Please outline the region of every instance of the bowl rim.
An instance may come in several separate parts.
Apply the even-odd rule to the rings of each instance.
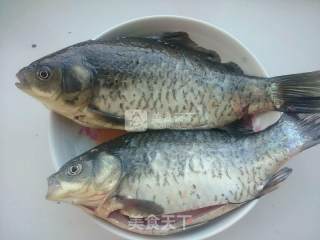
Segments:
[[[214,25],[203,20],[190,17],[183,16],[177,15],[147,15],[149,16],[138,17],[128,20],[113,26],[102,32],[91,40],[96,40],[113,31],[126,25],[131,24],[138,24],[139,22],[143,22],[151,20],[172,20],[185,21],[198,24],[203,25],[208,28],[214,29],[216,31],[220,34],[234,42],[241,50],[247,53],[254,61],[259,68],[263,76],[267,77],[269,76],[267,72],[261,63],[251,51],[239,40],[233,36],[228,32]],[[240,208],[242,210],[235,214],[226,222],[220,226],[215,226],[215,229],[210,231],[203,231],[203,233],[199,234],[198,239],[206,239],[214,236],[222,232],[227,229],[240,220],[250,212],[256,205],[260,201],[257,199]],[[116,235],[126,239],[156,239],[171,238],[175,239],[175,235],[161,236],[154,236],[144,235],[133,233],[112,225],[112,224],[91,216],[93,220],[100,226],[110,232]],[[49,120],[49,129],[48,134],[49,150],[50,154],[55,170],[57,170],[61,167],[58,163],[58,157],[55,150],[54,143],[54,133],[55,115],[57,114],[52,111],[51,110]],[[192,237],[188,236],[184,236],[183,239],[193,239]],[[185,233],[188,234],[189,231]]]

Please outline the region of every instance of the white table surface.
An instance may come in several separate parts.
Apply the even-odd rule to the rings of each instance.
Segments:
[[[74,43],[96,36],[113,25],[141,16],[160,14],[174,14],[202,19],[228,32],[241,41],[262,63],[270,75],[277,75],[316,70],[320,70],[320,1],[285,0],[279,1],[188,1],[184,0],[168,1],[137,1],[69,1],[65,0],[21,1],[0,0],[0,117],[0,236],[1,240],[21,239],[84,240],[92,239],[97,240],[120,239],[107,232],[93,222],[88,216],[72,206],[64,204],[60,205],[44,200],[47,187],[46,179],[54,170],[49,153],[48,136],[48,122],[49,112],[39,103],[16,89],[14,85],[15,75],[19,68],[44,55]],[[230,228],[212,239],[219,240],[244,239],[274,240],[281,239],[299,239],[320,240],[320,172],[320,146],[311,149],[294,158],[289,164],[295,171],[280,189],[263,198],[256,207],[247,216]],[[37,48],[32,48],[31,44],[37,44]]]

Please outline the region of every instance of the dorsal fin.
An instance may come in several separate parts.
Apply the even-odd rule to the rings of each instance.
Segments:
[[[213,63],[220,63],[221,59],[218,53],[212,50],[209,50],[205,48],[201,47],[191,40],[187,32],[165,32],[158,35],[156,35],[148,36],[148,38],[154,39],[170,47],[177,48],[182,48],[190,50],[196,52],[198,57],[199,57]]]
[[[222,64],[226,69],[228,72],[232,72],[238,74],[242,74],[240,75],[244,74],[244,73],[240,66],[233,62],[228,62],[226,63],[222,63]]]
[[[190,39],[188,33],[184,32],[165,32],[158,35],[147,36],[149,38],[154,39],[170,47],[175,48],[183,48],[192,51],[202,60],[205,60],[210,63],[215,64],[216,68],[221,71],[227,73],[244,74],[243,70],[237,64],[233,62],[221,63],[221,59],[218,53],[212,50],[207,49],[200,46],[196,43]]]

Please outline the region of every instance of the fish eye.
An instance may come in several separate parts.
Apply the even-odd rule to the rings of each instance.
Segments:
[[[41,67],[37,72],[37,75],[40,80],[45,80],[49,79],[50,75],[51,75],[49,67],[43,66],[45,67]]]
[[[80,174],[82,170],[82,165],[80,164],[75,164],[77,165],[73,165],[68,168],[67,173],[69,176],[74,176]]]

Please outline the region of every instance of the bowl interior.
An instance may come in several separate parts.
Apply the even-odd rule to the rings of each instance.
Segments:
[[[223,62],[228,61],[232,61],[240,65],[244,72],[251,75],[262,76],[268,76],[263,68],[252,54],[236,40],[224,32],[204,22],[192,19],[172,16],[157,16],[155,17],[149,17],[133,20],[120,25],[113,28],[100,35],[97,39],[112,39],[119,36],[137,36],[148,35],[163,32],[183,31],[188,33],[191,39],[203,47],[214,50],[220,55]],[[80,126],[62,117],[52,113],[51,120],[49,138],[51,153],[55,168],[57,169],[70,159],[95,146],[96,142],[90,139],[86,134],[82,134]],[[166,238],[183,239],[203,239],[214,235],[226,229],[245,215],[253,208],[257,201],[254,201],[230,213],[212,221],[197,229],[166,237]],[[140,235],[127,232],[103,221],[97,220],[98,224],[109,231],[127,239],[150,239],[151,237],[147,237]],[[153,237],[151,238],[163,238],[161,237]]]

